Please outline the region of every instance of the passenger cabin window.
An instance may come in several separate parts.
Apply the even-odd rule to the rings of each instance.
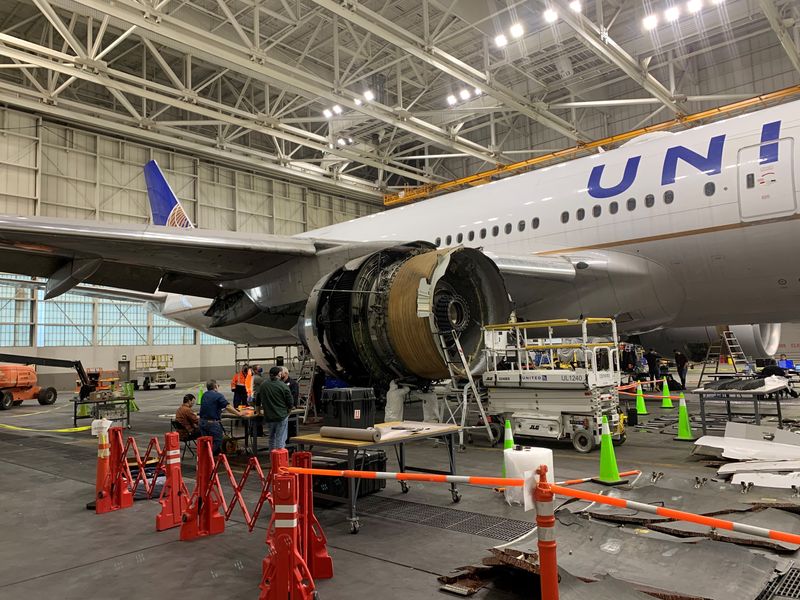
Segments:
[[[617,214],[618,210],[618,204],[616,201],[612,201],[609,206],[609,211],[613,216],[613,214]]]
[[[473,241],[475,237],[475,235],[474,231],[469,231],[468,234],[468,239],[469,241]]]
[[[568,223],[569,219],[569,214],[567,211],[563,211],[561,215],[561,222],[565,224]]]
[[[462,243],[464,238],[464,234],[463,233],[459,233],[456,238],[457,243],[460,244]]]
[[[505,234],[510,234],[512,230],[512,225],[511,223],[507,223],[504,228]]]
[[[531,222],[531,226],[533,229],[537,229],[539,227],[540,223],[540,219],[537,217],[535,218],[533,218]]]
[[[582,221],[585,217],[585,209],[581,208],[577,210],[576,214],[576,218],[580,221]]]
[[[434,242],[437,247],[439,247],[441,244],[441,238],[439,237],[437,237]]]
[[[480,231],[480,238],[482,239],[486,238],[487,232],[488,231],[484,228],[483,227]]]
[[[600,205],[595,205],[592,210],[592,215],[596,218],[600,217],[602,210]]]
[[[499,234],[499,226],[496,225],[492,227],[492,235],[493,237],[497,237]]]
[[[707,197],[713,196],[715,192],[715,184],[712,182],[707,182],[704,187],[704,192]]]
[[[520,220],[518,223],[518,231],[522,232],[524,231],[526,226],[526,222],[524,220]]]
[[[651,208],[654,206],[655,202],[655,198],[653,194],[649,194],[645,196],[645,204],[647,208]]]
[[[665,204],[670,204],[673,202],[674,198],[674,193],[672,190],[668,190],[664,192],[663,199]]]
[[[627,201],[627,210],[632,211],[636,209],[636,199],[634,198],[629,198]]]
[[[452,242],[452,237],[451,235],[447,235],[446,238],[445,243],[446,241],[446,246],[450,246]]]

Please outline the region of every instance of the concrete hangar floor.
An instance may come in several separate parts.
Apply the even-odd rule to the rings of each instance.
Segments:
[[[257,597],[265,546],[268,507],[253,532],[249,534],[237,509],[223,534],[188,542],[179,542],[177,529],[156,533],[153,520],[159,509],[154,500],[135,501],[133,508],[98,516],[84,507],[93,498],[97,445],[88,432],[66,433],[40,431],[69,427],[72,420],[71,394],[65,391],[53,407],[28,404],[0,414],[0,423],[24,429],[0,429],[0,599],[168,598],[212,599]],[[509,542],[497,530],[452,526],[476,517],[449,512],[436,519],[413,518],[419,505],[506,519],[514,523],[534,521],[533,513],[507,506],[501,495],[487,488],[461,486],[462,502],[453,506],[447,485],[412,484],[410,494],[402,494],[399,483],[390,482],[376,497],[406,504],[407,510],[390,512],[360,508],[361,532],[351,536],[343,506],[317,507],[315,513],[324,527],[334,564],[335,578],[317,582],[320,598],[332,600],[372,597],[414,599],[446,597],[436,579],[466,565],[480,565],[492,547]],[[655,432],[631,430],[626,444],[616,449],[620,470],[639,468],[648,479],[652,471],[691,482],[697,477],[713,477],[715,471],[690,455],[691,446]],[[163,435],[184,391],[179,389],[136,393],[141,411],[133,414],[131,431],[142,450],[151,435]],[[457,456],[459,474],[494,475],[500,473],[502,450],[490,447],[484,438],[475,434],[473,443]],[[503,599],[536,598],[536,579],[511,573],[495,577],[473,597]],[[577,454],[570,445],[552,444],[558,479],[596,475],[600,453]],[[408,461],[440,469],[447,465],[447,449],[426,442],[408,445]],[[194,488],[194,461],[188,455],[182,469],[188,489]],[[562,590],[562,598],[588,597],[571,588]],[[648,598],[630,589],[614,598]],[[800,406],[789,402],[783,414],[799,415]],[[393,453],[388,453],[388,470],[397,470]],[[244,495],[250,505],[256,498],[252,489]],[[664,576],[685,579],[686,574],[675,571]],[[694,399],[690,396],[690,412],[697,413]],[[660,413],[653,402],[651,419]],[[793,561],[798,552],[783,557]]]

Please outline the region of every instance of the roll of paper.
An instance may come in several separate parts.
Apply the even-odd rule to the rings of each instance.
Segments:
[[[320,428],[320,436],[324,437],[349,440],[366,441],[376,443],[381,440],[381,431],[372,427],[366,429],[326,426]]]

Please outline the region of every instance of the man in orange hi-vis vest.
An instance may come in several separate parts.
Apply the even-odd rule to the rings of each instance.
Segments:
[[[253,394],[253,378],[252,371],[248,365],[244,364],[240,372],[237,372],[231,380],[231,389],[233,393],[233,405],[236,407],[249,404],[252,400]]]

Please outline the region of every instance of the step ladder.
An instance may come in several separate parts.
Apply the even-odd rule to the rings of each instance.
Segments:
[[[318,420],[318,416],[316,410],[316,403],[314,398],[312,398],[312,386],[316,363],[312,356],[307,352],[303,352],[301,359],[300,366],[295,377],[298,383],[300,400],[303,404],[303,424],[309,423],[309,419]]]
[[[495,444],[495,435],[483,406],[483,398],[476,385],[469,365],[460,342],[458,333],[454,330],[438,332],[440,344],[450,377],[450,389],[458,395],[459,401],[453,406],[446,395],[445,403],[449,416],[446,422],[459,425],[459,448],[464,450],[464,430],[485,428],[491,445]],[[470,415],[478,416],[479,424],[475,426],[467,426],[467,420]],[[455,366],[460,366],[466,375],[466,382],[459,386],[459,381],[465,378],[455,371]]]
[[[714,374],[720,374],[720,360],[722,357],[729,356],[731,360],[733,368],[733,375],[743,375],[748,369],[749,361],[735,335],[731,330],[725,330],[721,334],[718,340],[710,344],[701,372],[698,385],[702,386],[706,370],[710,368],[710,364],[713,360],[714,368]]]

